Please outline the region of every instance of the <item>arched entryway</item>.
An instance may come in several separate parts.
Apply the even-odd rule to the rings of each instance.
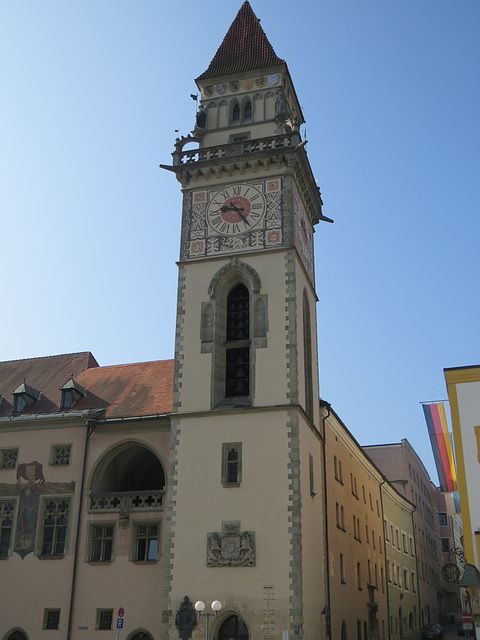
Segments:
[[[153,636],[145,630],[141,629],[137,629],[128,636],[126,640],[153,640]]]
[[[244,621],[236,615],[230,615],[222,624],[218,633],[218,640],[249,640],[249,634],[248,629]]]
[[[4,640],[29,640],[27,635],[22,630],[17,628],[8,632],[6,636],[4,636]]]
[[[344,621],[342,622],[341,633],[341,640],[347,640],[347,631],[346,622]]]

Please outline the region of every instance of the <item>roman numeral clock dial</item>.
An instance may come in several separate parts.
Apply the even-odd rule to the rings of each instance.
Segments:
[[[242,184],[225,187],[214,194],[207,206],[206,217],[209,228],[217,234],[232,236],[250,232],[262,223],[266,212],[266,204],[264,194],[253,185]]]

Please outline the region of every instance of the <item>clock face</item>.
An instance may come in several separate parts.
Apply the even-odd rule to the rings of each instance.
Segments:
[[[206,214],[208,226],[216,233],[226,235],[236,235],[250,232],[260,225],[264,218],[266,210],[266,204],[264,195],[256,186],[246,184],[230,185],[214,193],[208,205]]]

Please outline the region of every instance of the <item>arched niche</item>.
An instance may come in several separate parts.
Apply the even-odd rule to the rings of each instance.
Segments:
[[[95,494],[104,493],[122,492],[164,490],[166,483],[166,475],[162,461],[152,449],[143,443],[136,441],[127,441],[113,447],[98,460],[93,471],[90,482],[90,491]]]

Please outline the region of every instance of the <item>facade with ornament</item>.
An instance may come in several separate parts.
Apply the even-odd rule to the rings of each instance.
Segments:
[[[175,175],[183,192],[175,350],[173,360],[101,367],[90,352],[0,362],[0,555],[4,584],[0,636],[4,640],[103,638],[117,629],[125,640],[199,640],[206,635],[214,640],[310,640],[329,639],[388,640],[395,637],[418,637],[421,622],[441,613],[438,607],[424,614],[421,599],[417,604],[411,578],[413,563],[424,559],[410,547],[412,498],[387,478],[368,450],[361,447],[329,404],[320,400],[318,372],[314,230],[331,219],[324,215],[322,198],[299,130],[304,118],[286,62],[277,56],[249,3],[244,2],[208,68],[196,80],[201,99],[191,136],[176,140],[171,164],[161,165]],[[407,547],[385,542],[385,518],[407,536]],[[396,598],[395,611],[388,610],[390,599]]]

